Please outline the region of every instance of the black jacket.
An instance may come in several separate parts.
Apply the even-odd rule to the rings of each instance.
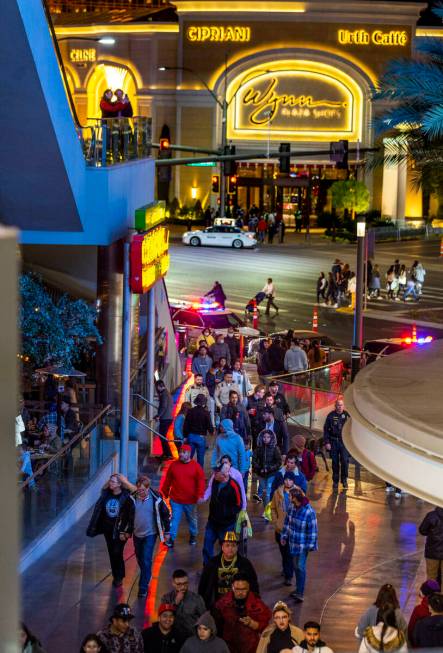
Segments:
[[[443,508],[438,507],[427,514],[423,520],[419,528],[420,535],[426,536],[425,557],[428,558],[438,560],[443,560]]]
[[[335,440],[342,441],[342,431],[344,426],[346,422],[350,416],[347,411],[343,411],[343,413],[339,414],[334,410],[328,414],[324,424],[324,444],[329,444]]]
[[[268,355],[268,359],[272,372],[284,372],[284,361],[286,350],[280,345],[274,342],[267,351]]]
[[[151,494],[153,500],[154,522],[155,520],[156,529],[161,541],[164,542],[164,535],[170,532],[170,512],[167,505],[163,499],[160,493],[150,488],[149,491]],[[137,504],[135,492],[131,497],[135,508]]]
[[[179,653],[184,641],[175,628],[174,626],[168,635],[164,635],[160,630],[158,621],[156,622],[149,628],[147,628],[142,631],[142,635],[145,651],[155,653]]]
[[[195,406],[190,409],[186,415],[183,426],[183,433],[186,438],[190,433],[206,436],[208,432],[212,434],[212,427],[209,413],[207,409],[201,406]]]
[[[254,395],[247,396],[246,410],[254,409],[256,411],[255,415],[251,415],[248,411],[250,422],[252,434],[257,435],[262,429],[261,425],[262,419],[263,411],[265,404],[263,399],[256,399]]]
[[[225,342],[228,346],[230,351],[231,360],[231,364],[240,357],[240,340],[234,336],[227,335],[225,338]]]
[[[286,454],[288,450],[289,440],[289,435],[286,423],[285,421],[280,419],[274,418],[273,430],[275,434],[277,442],[277,445],[282,453]],[[268,426],[264,419],[261,419],[260,426],[260,431],[264,429],[268,428]]]
[[[236,522],[239,511],[240,512],[242,504],[241,490],[238,484],[233,478],[229,478],[229,480],[225,486],[220,489],[220,482],[214,479],[212,485],[211,498],[210,496],[208,521],[216,527],[222,529]]]
[[[219,581],[218,571],[220,564],[222,553],[219,553],[206,564],[203,569],[198,588],[198,592],[205,602],[207,608],[211,609],[215,603],[222,595],[218,593]],[[237,553],[237,559],[233,573],[245,573],[249,578],[250,586],[250,590],[259,596],[259,587],[257,575],[253,566],[249,559]],[[231,578],[227,577],[224,579],[227,591],[231,590]]]
[[[414,643],[416,648],[421,648],[436,647],[443,648],[443,615],[436,615],[434,616],[426,617],[417,621],[414,631]]]
[[[117,539],[120,533],[127,533],[131,535],[133,531],[134,521],[134,514],[135,510],[133,501],[128,490],[122,490],[121,494],[115,497],[119,502],[119,511],[117,516],[114,521],[113,532],[113,538]],[[93,511],[86,533],[89,538],[104,533],[105,517],[105,505],[107,501],[112,495],[109,489],[104,489],[94,507]]]
[[[274,401],[276,406],[281,409],[282,413],[286,415],[290,413],[290,409],[287,401],[284,394],[280,392],[276,392],[278,393],[274,396]]]
[[[259,477],[268,478],[277,472],[281,468],[282,462],[281,452],[277,446],[271,446],[263,445],[261,446],[257,446],[253,454],[252,465],[253,470]]]

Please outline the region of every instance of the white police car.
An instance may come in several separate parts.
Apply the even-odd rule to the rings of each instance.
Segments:
[[[244,231],[237,227],[230,225],[218,225],[216,224],[203,230],[188,231],[183,234],[182,241],[184,244],[196,247],[201,246],[208,246],[231,247],[235,249],[252,248],[256,246],[257,242],[255,234]]]

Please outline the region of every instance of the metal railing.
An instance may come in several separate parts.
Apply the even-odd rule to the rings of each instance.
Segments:
[[[87,165],[95,167],[104,167],[118,164],[137,159],[150,157],[151,151],[152,127],[152,119],[144,116],[136,116],[129,118],[124,117],[106,118],[88,118],[88,125],[84,127],[78,126],[77,131]]]
[[[109,403],[75,435],[67,444],[63,445],[61,449],[51,457],[20,485],[21,490],[30,485],[53,465],[66,456],[78,442],[86,440],[90,435],[95,426],[99,424],[100,420],[108,414],[111,409],[111,405]]]

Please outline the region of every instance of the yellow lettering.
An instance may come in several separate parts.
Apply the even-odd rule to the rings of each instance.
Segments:
[[[187,39],[191,42],[203,42],[209,40],[212,42],[249,42],[251,38],[251,28],[249,27],[230,25],[225,26],[213,25],[207,26],[189,26],[186,31]]]
[[[408,36],[406,31],[400,31],[392,30],[388,32],[381,30],[375,30],[370,33],[365,30],[359,30],[351,31],[343,29],[339,29],[337,35],[337,39],[340,44],[345,45],[368,45],[371,43],[378,46],[405,46],[408,41]]]
[[[229,27],[226,27],[224,38],[223,40],[226,41],[233,41],[237,40],[235,38],[234,31],[233,27],[227,26]]]
[[[198,39],[197,32],[197,28],[194,26],[187,28],[187,36],[188,40],[193,41],[199,40]]]
[[[206,26],[200,28],[200,38],[199,40],[204,42],[205,41],[211,38],[211,28]]]
[[[212,41],[216,41],[216,42],[221,40],[220,37],[220,32],[222,28],[214,27],[216,26],[212,26],[208,29],[210,29],[210,40]]]

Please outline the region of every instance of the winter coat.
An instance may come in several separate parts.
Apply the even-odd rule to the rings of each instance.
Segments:
[[[267,350],[268,356],[268,361],[272,372],[282,372],[285,368],[284,363],[286,351],[282,346],[274,342]]]
[[[277,410],[274,410],[274,419],[272,423],[266,423],[262,417],[260,424],[260,431],[266,429],[272,430],[276,437],[276,443],[278,447],[282,453],[286,454],[288,450],[289,439],[289,435],[287,425],[285,419],[280,419],[276,416],[279,414],[281,415],[281,410],[277,408]]]
[[[306,370],[308,369],[308,361],[306,353],[301,347],[296,346],[292,347],[286,351],[284,359],[284,369],[291,373]]]
[[[160,493],[150,488],[149,491],[153,499],[154,519],[157,532],[161,542],[165,541],[164,535],[170,531],[170,512]],[[137,504],[133,495],[131,498],[134,503],[134,511]]]
[[[163,604],[176,605],[174,627],[183,640],[193,635],[195,631],[195,624],[197,620],[206,610],[202,597],[198,594],[189,590],[185,594],[181,602],[177,606],[176,603],[176,590],[172,591],[163,595],[159,603]]]
[[[410,617],[408,625],[408,637],[410,645],[414,648],[415,646],[415,628],[418,622],[422,619],[431,616],[428,603],[428,597],[424,596],[421,601],[421,603],[415,606]]]
[[[249,416],[246,409],[242,404],[238,403],[235,405],[228,403],[222,407],[220,415],[221,420],[228,419],[232,420],[234,431],[240,435],[245,443],[249,443],[250,439],[251,428],[250,423]]]
[[[220,597],[218,593],[218,584],[219,582],[218,571],[221,561],[222,553],[220,552],[209,561],[204,567],[200,579],[198,588],[198,592],[203,598],[208,609],[212,608],[214,604]],[[239,573],[246,574],[249,579],[251,591],[259,596],[259,585],[256,572],[252,564],[249,559],[237,553],[235,564],[235,573]]]
[[[191,434],[206,436],[208,432],[212,434],[212,425],[209,412],[204,406],[196,405],[191,408],[186,414],[183,426],[183,433],[185,437]]]
[[[171,420],[173,417],[173,404],[171,395],[166,388],[158,393],[158,398],[159,402],[157,412],[157,414],[160,420]]]
[[[392,653],[396,652],[403,653],[408,653],[406,639],[403,633],[394,628],[388,627],[383,638],[383,649],[384,653]],[[378,653],[381,649],[381,639],[382,623],[380,623],[375,626],[369,627],[365,630],[364,637],[361,642],[358,653]]]
[[[246,411],[247,409],[248,413],[250,421],[252,433],[257,434],[261,430],[262,416],[263,411],[265,404],[263,399],[257,399],[254,394],[247,398]],[[249,411],[250,410],[256,411],[254,415],[250,414]]]
[[[202,641],[197,634],[189,638],[185,643],[180,652],[181,653],[230,653],[227,645],[221,638],[217,637],[217,631],[215,621],[209,612],[205,612],[198,620],[195,627],[195,631],[197,631],[197,625],[203,625],[211,630],[211,635],[209,639]]]
[[[263,632],[260,638],[256,653],[267,653],[268,646],[270,642],[272,634],[276,631],[276,624],[270,624]],[[298,627],[292,624],[289,624],[292,639],[298,644],[304,639],[304,632]]]
[[[218,362],[222,358],[226,358],[228,366],[231,362],[231,358],[230,349],[226,342],[215,342],[210,348],[209,352],[214,362]]]
[[[245,453],[245,447],[243,439],[233,429],[233,422],[229,419],[223,419],[221,423],[225,431],[217,436],[211,459],[211,465],[214,469],[223,455],[230,455],[233,467],[240,471],[243,475],[250,468]]]
[[[256,653],[261,633],[268,624],[271,617],[271,611],[255,593],[250,591],[247,598],[243,614],[239,614],[232,590],[216,602],[214,611],[219,630],[231,653]],[[239,621],[240,616],[249,616],[260,625],[257,630],[253,630]]]
[[[375,605],[371,605],[361,617],[355,632],[356,636],[360,639],[363,638],[366,629],[372,626],[376,626],[379,608]],[[396,622],[398,628],[406,637],[408,628],[407,623],[400,609],[399,608],[395,610]]]
[[[131,535],[133,531],[135,510],[134,503],[131,498],[129,491],[125,489],[118,495],[113,495],[110,489],[104,489],[94,507],[93,511],[86,533],[88,537],[93,537],[104,533],[105,525],[105,516],[104,514],[106,502],[113,496],[119,503],[119,509],[117,517],[114,521],[113,532],[113,538],[117,539],[122,532]]]
[[[243,474],[238,470],[231,466],[230,471],[230,477],[237,482],[240,488],[242,500],[242,510],[247,510],[247,501],[243,479]],[[210,498],[212,491],[212,486],[214,479],[214,473],[210,478],[203,498],[206,502]]]
[[[161,632],[158,621],[150,627],[143,630],[142,633],[143,642],[145,651],[151,651],[157,653],[179,653],[182,647],[184,640],[184,638],[180,636],[174,624],[172,630],[166,636]]]
[[[275,474],[280,468],[282,464],[282,460],[280,451],[276,444],[276,437],[274,433],[271,442],[267,445],[263,444],[262,431],[257,438],[257,446],[253,454],[252,467],[257,476],[263,478],[267,478]]]
[[[271,504],[271,510],[272,522],[275,527],[276,532],[279,533],[282,531],[287,513],[286,510],[284,495],[284,487],[282,484],[274,493],[272,497]]]
[[[242,506],[242,498],[239,485],[231,476],[223,488],[219,481],[213,480],[209,508],[208,523],[212,525],[216,530],[230,527],[235,523]]]
[[[233,335],[227,335],[225,338],[225,342],[228,346],[230,350],[231,360],[232,363],[240,357],[240,339]]]
[[[426,536],[425,555],[426,558],[437,560],[443,560],[443,508],[438,507],[427,514],[423,520],[419,528],[420,535]]]
[[[434,647],[443,648],[443,615],[434,615],[423,619],[418,622],[415,628],[414,635],[415,644],[417,648],[429,648]]]

